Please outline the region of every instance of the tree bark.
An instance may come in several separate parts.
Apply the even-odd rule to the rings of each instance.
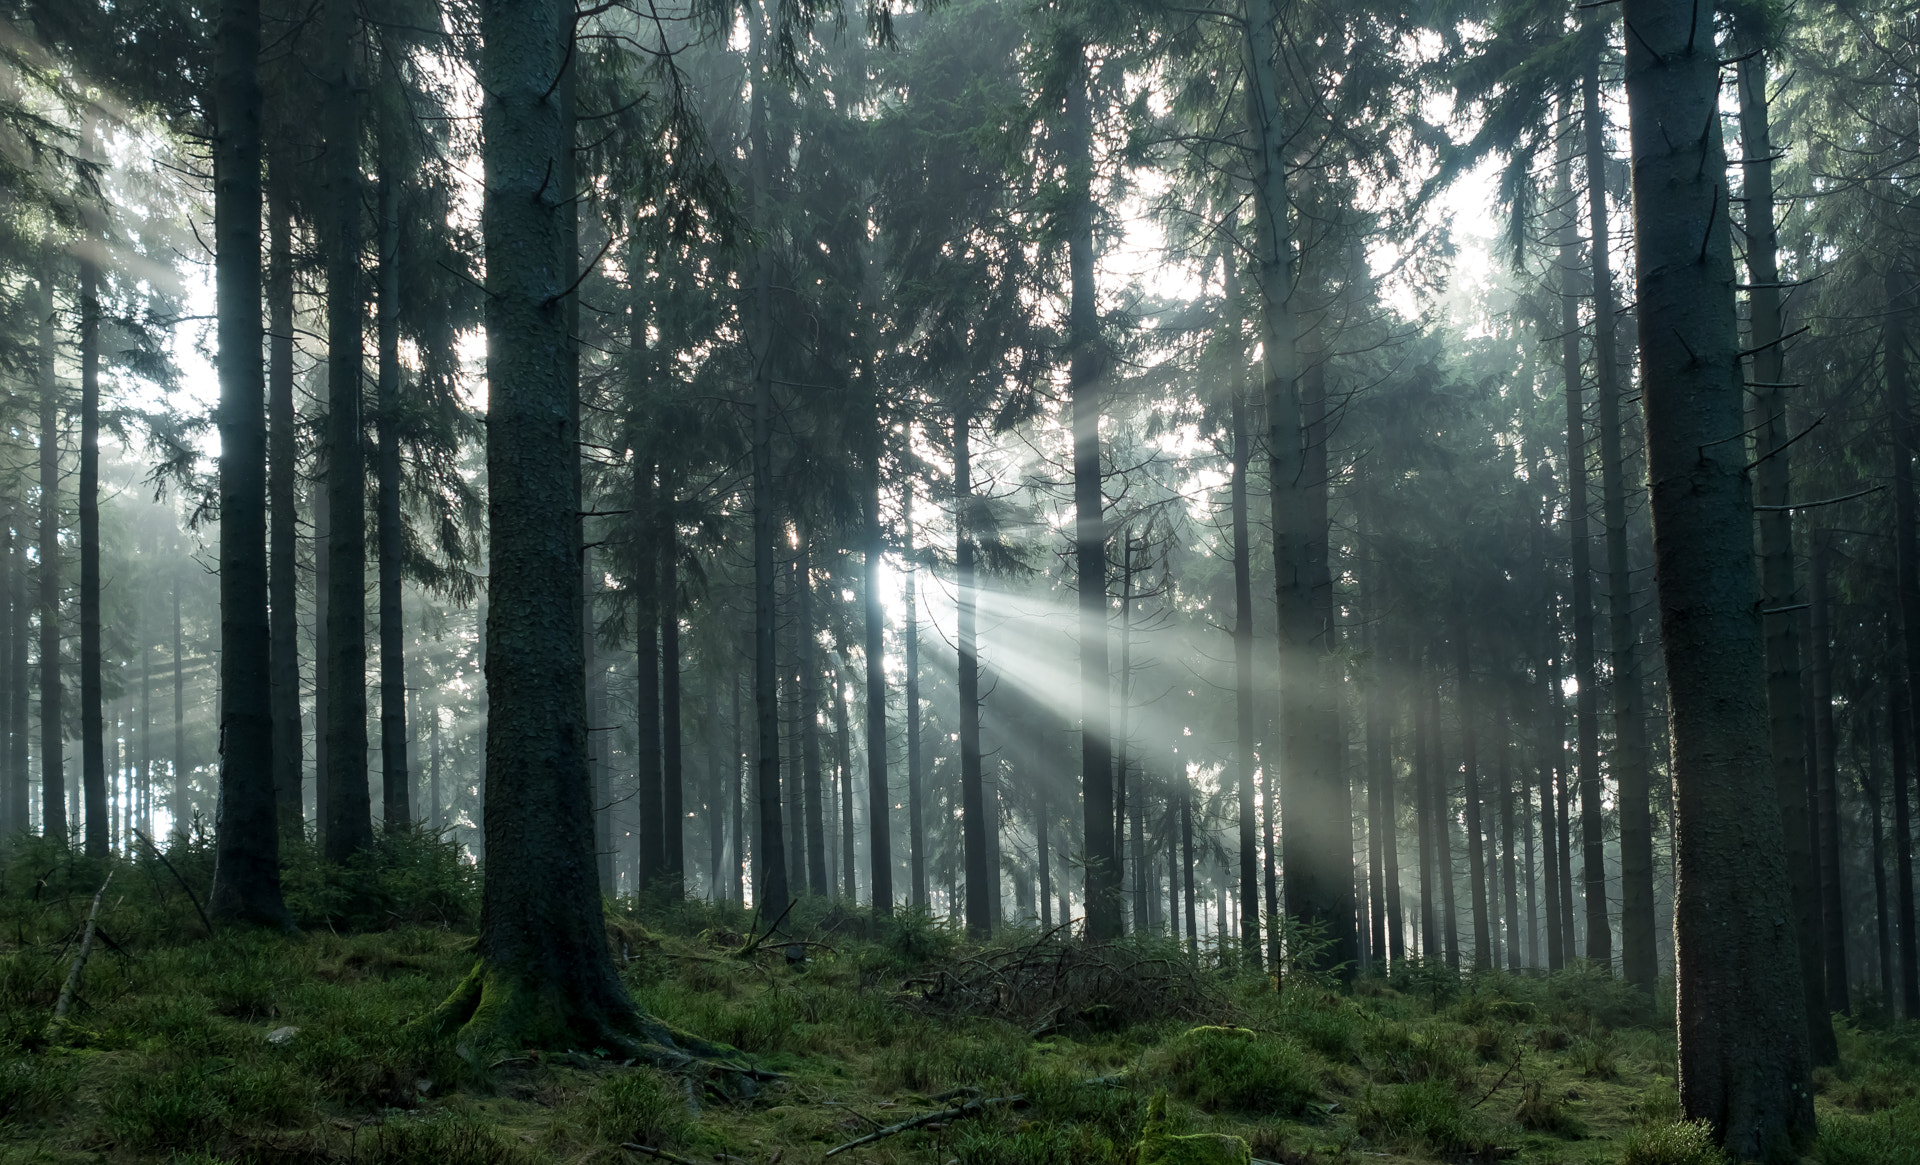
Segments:
[[[1849,984],[1837,769],[1838,733],[1833,704],[1835,699],[1831,625],[1833,606],[1831,584],[1833,531],[1827,528],[1813,530],[1810,566],[1814,721],[1814,767],[1817,801],[1814,821],[1819,832],[1818,873],[1823,925],[1822,934],[1827,1010],[1850,1015]]]
[[[411,824],[402,595],[402,544],[399,429],[401,421],[399,344],[401,219],[398,162],[398,127],[387,124],[391,115],[383,113],[380,119],[378,195],[378,369],[376,406],[378,591],[382,811],[385,830],[406,830]]]
[[[826,898],[832,889],[828,878],[821,752],[819,739],[820,685],[817,632],[812,613],[813,591],[810,532],[802,527],[797,561],[793,576],[796,598],[796,663],[801,759],[801,785],[809,893]]]
[[[294,297],[291,210],[289,206],[289,179],[280,165],[271,165],[267,187],[270,261],[265,279],[269,314],[268,419],[269,593],[274,782],[279,829],[290,836],[304,835],[303,746],[300,701],[296,479],[298,451],[294,397]]]
[[[1778,957],[1794,940],[1780,819],[1770,783],[1753,780],[1767,765],[1763,652],[1742,409],[1744,375],[1736,327],[1725,158],[1716,111],[1720,78],[1712,7],[1675,0],[1625,0],[1627,97],[1629,106],[1640,355],[1658,589],[1669,698],[1675,791],[1677,998],[1680,1094],[1687,1117],[1713,1122],[1728,1153],[1740,1160],[1788,1157],[1806,1147],[1815,1129],[1798,961]]]
[[[1432,790],[1430,794],[1434,814],[1435,844],[1442,908],[1441,924],[1447,965],[1457,971],[1460,965],[1455,867],[1452,852],[1452,832],[1453,820],[1449,768],[1444,761],[1440,681],[1437,675],[1429,692],[1429,708]],[[1441,666],[1437,641],[1429,657],[1436,670]]]
[[[1608,616],[1614,743],[1609,759],[1616,786],[1621,860],[1621,965],[1626,981],[1651,995],[1657,986],[1651,817],[1649,807],[1650,756],[1647,748],[1644,694],[1637,661],[1637,637],[1628,551],[1625,464],[1616,318],[1604,176],[1608,159],[1600,100],[1600,71],[1605,39],[1597,9],[1582,14],[1587,26],[1588,54],[1583,83],[1583,112],[1590,225],[1602,480],[1602,513],[1608,573]],[[1590,933],[1596,913],[1589,906]]]
[[[906,748],[907,755],[911,905],[920,910],[929,909],[924,826],[924,780],[921,732],[918,643],[917,582],[912,515],[913,483],[908,479],[903,500],[903,526],[907,566],[904,593],[906,623],[904,629]]]
[[[361,175],[355,44],[358,15],[355,0],[326,0],[321,13],[323,117],[325,133],[326,221],[329,397],[326,484],[329,513],[327,787],[325,857],[339,864],[372,845],[371,808],[367,774],[365,607],[365,484],[362,423]]]
[[[633,496],[634,563],[631,579],[635,608],[636,706],[636,790],[634,805],[636,863],[634,883],[635,891],[653,889],[664,867],[665,833],[661,817],[663,805],[663,762],[661,728],[658,571],[655,532],[657,500],[653,460],[635,450]],[[636,322],[636,341],[645,324]]]
[[[1579,338],[1577,275],[1583,269],[1578,254],[1578,235],[1570,182],[1572,140],[1565,136],[1556,168],[1556,198],[1566,209],[1559,225],[1558,256],[1561,300],[1562,371],[1567,403],[1567,523],[1570,548],[1570,615],[1575,636],[1571,663],[1576,687],[1577,773],[1580,793],[1584,875],[1588,910],[1587,956],[1599,961],[1610,958],[1610,933],[1607,927],[1598,754],[1597,701],[1598,684],[1595,667],[1586,445]],[[1570,103],[1563,94],[1560,108],[1570,114]]]
[[[598,654],[597,581],[594,570],[594,548],[583,543],[581,581],[582,618],[580,627],[588,708],[588,759],[594,815],[594,845],[600,893],[607,900],[617,897],[611,768],[608,755],[605,667]]]
[[[1482,813],[1480,798],[1475,702],[1470,662],[1470,651],[1463,610],[1455,628],[1457,700],[1461,734],[1464,811],[1467,834],[1469,891],[1474,943],[1474,969],[1481,972],[1495,965],[1492,948]]]
[[[98,266],[85,256],[79,262],[79,278],[81,406],[78,500],[80,551],[80,673],[84,847],[88,858],[105,858],[110,852],[110,802],[105,758],[101,658],[99,488],[100,382]],[[255,203],[258,199],[257,128],[253,139]],[[85,136],[90,149],[93,130],[89,127]],[[258,252],[257,228],[251,238]]]
[[[881,501],[884,419],[881,415],[879,392],[869,363],[866,378],[871,391],[866,476],[863,493],[865,549],[863,587],[863,609],[866,759],[867,763],[870,900],[877,916],[890,917],[894,906],[891,801],[888,766],[887,689],[885,670],[885,616],[880,589],[885,550],[885,533],[881,518]]]
[[[779,525],[772,470],[773,352],[776,337],[772,306],[773,254],[764,244],[754,255],[753,290],[748,333],[754,345],[754,388],[751,418],[752,504],[755,601],[754,687],[758,770],[755,783],[759,806],[756,839],[756,871],[765,882],[755,881],[754,900],[769,917],[778,917],[790,899],[781,799],[777,666],[775,656],[775,556]],[[770,137],[767,122],[767,90],[772,74],[766,58],[764,20],[759,10],[749,10],[746,22],[749,30],[752,89],[749,108],[749,212],[756,227],[766,230],[772,210]]]
[[[1086,864],[1086,930],[1089,940],[1101,943],[1121,936],[1122,925],[1118,838],[1115,827],[1110,715],[1107,577],[1107,541],[1099,432],[1105,359],[1100,347],[1094,267],[1091,78],[1084,45],[1077,48],[1067,99],[1070,299],[1068,329],[1075,520],[1075,565],[1079,610],[1083,803]]]
[[[1772,148],[1767,100],[1768,70],[1760,33],[1745,10],[1736,11],[1737,89],[1739,98],[1751,347],[1756,348],[1751,367],[1752,414],[1757,432],[1753,489],[1758,518],[1764,624],[1771,773],[1783,820],[1785,854],[1806,1006],[1811,1055],[1816,1065],[1837,1063],[1838,1047],[1826,1005],[1816,889],[1811,879],[1812,855],[1805,820],[1798,807],[1805,784],[1807,746],[1799,626],[1792,521],[1789,511],[1790,459],[1779,280]]]
[[[566,297],[572,263],[562,218],[572,215],[573,191],[552,181],[562,153],[572,149],[564,105],[571,88],[556,84],[569,62],[573,9],[554,0],[489,0],[481,6],[484,194],[482,226],[486,249],[489,409],[488,446],[490,567],[485,670],[488,698],[485,831],[488,868],[475,970],[427,1021],[428,1028],[460,1028],[455,1048],[477,1067],[524,1047],[600,1049],[668,1064],[707,1050],[639,1013],[621,984],[608,951],[594,859],[581,626],[581,531],[573,382],[567,373]]]
[[[183,656],[180,584],[177,577],[172,584],[172,641],[174,720],[172,810],[174,823],[172,831],[177,841],[189,838],[189,768],[186,763],[184,720]]]
[[[8,696],[8,718],[10,729],[9,758],[12,780],[7,790],[14,830],[22,833],[31,829],[29,746],[30,722],[30,658],[29,654],[30,622],[33,605],[29,592],[30,573],[27,556],[29,526],[25,504],[15,508],[12,556],[13,566],[10,592],[13,651],[10,660],[11,674]],[[23,474],[20,484],[23,494],[26,484]]]
[[[964,409],[955,412],[952,434],[956,540],[957,675],[963,846],[965,871],[965,918],[969,934],[985,938],[992,930],[994,900],[998,895],[998,885],[988,861],[986,806],[982,788],[976,612],[975,549],[972,530],[975,500],[971,489],[970,416]],[[1112,820],[1110,809],[1103,826],[1111,836]],[[1104,646],[1106,629],[1102,620],[1101,641]],[[1111,772],[1106,773],[1106,784],[1111,789]]]
[[[281,893],[273,769],[266,541],[266,432],[263,399],[260,224],[261,190],[258,63],[261,21],[258,0],[223,0],[217,33],[215,162],[216,304],[219,325],[221,560],[221,774],[215,837],[215,869],[207,906],[211,916],[225,921],[291,928]],[[101,781],[101,826],[104,833],[104,785]]]
[[[1897,935],[1901,984],[1901,1015],[1910,1019],[1920,1015],[1920,943],[1916,943],[1910,796],[1908,784],[1912,771],[1909,748],[1906,685],[1897,679],[1889,683],[1889,730],[1894,787]]]
[[[1250,966],[1259,967],[1261,959],[1257,921],[1259,916],[1259,850],[1254,782],[1255,717],[1253,667],[1254,631],[1251,581],[1248,482],[1251,453],[1243,380],[1238,359],[1240,345],[1235,342],[1230,350],[1236,358],[1229,405],[1229,455],[1234,611],[1232,638],[1234,656],[1236,732],[1234,785],[1238,800],[1239,888],[1242,918],[1254,920],[1252,930],[1242,932],[1243,957]],[[1237,341],[1239,329],[1236,323],[1229,332]],[[1229,290],[1229,310],[1236,310]]]
[[[1409,685],[1414,692],[1413,707],[1414,727],[1413,762],[1416,804],[1415,811],[1418,838],[1421,956],[1430,960],[1440,955],[1435,848],[1438,812],[1434,804],[1433,789],[1434,782],[1430,766],[1430,727],[1427,701],[1417,693],[1418,683]]]
[[[64,844],[69,836],[64,764],[64,735],[60,599],[59,491],[60,395],[55,370],[54,290],[51,272],[43,273],[40,280],[40,311],[38,337],[39,437],[39,496],[38,569],[40,617],[38,658],[40,689],[43,834]]]
[[[661,776],[661,864],[665,894],[676,901],[685,895],[685,780],[683,746],[679,573],[676,486],[671,469],[663,462],[659,486],[660,523],[657,554],[659,563],[658,616],[660,630]]]

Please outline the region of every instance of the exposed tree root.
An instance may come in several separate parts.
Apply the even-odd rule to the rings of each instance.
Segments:
[[[476,1070],[486,1071],[529,1050],[601,1052],[612,1059],[637,1061],[685,1075],[730,1100],[753,1097],[759,1084],[777,1076],[752,1066],[738,1049],[699,1038],[645,1015],[622,996],[612,999],[574,999],[557,983],[533,980],[482,960],[441,1005],[417,1023],[432,1038],[454,1037],[456,1053]]]

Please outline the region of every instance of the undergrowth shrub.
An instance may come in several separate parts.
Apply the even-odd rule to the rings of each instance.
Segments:
[[[630,1141],[664,1149],[683,1142],[693,1124],[684,1096],[671,1079],[650,1068],[638,1068],[611,1073],[594,1085],[581,1106],[591,1131],[601,1140],[618,1144]]]
[[[1160,1055],[1159,1070],[1171,1083],[1174,1092],[1205,1109],[1295,1115],[1303,1111],[1318,1093],[1318,1074],[1309,1054],[1290,1038],[1255,1033],[1247,1029],[1207,1026],[1193,1028],[1176,1037]]]
[[[1920,1165],[1920,1103],[1910,1101],[1885,1112],[1865,1116],[1843,1113],[1821,1113],[1816,1156],[1821,1165]]]
[[[1354,1103],[1355,1129],[1364,1137],[1405,1150],[1444,1156],[1480,1153],[1490,1145],[1485,1123],[1454,1087],[1435,1079],[1408,1084],[1367,1089]]]
[[[1730,1159],[1714,1140],[1713,1127],[1708,1121],[1674,1121],[1643,1126],[1630,1132],[1623,1145],[1619,1165],[1731,1165]]]
[[[409,829],[378,832],[372,848],[357,854],[344,865],[325,862],[311,838],[282,843],[282,883],[286,904],[297,925],[305,929],[370,931],[408,925],[471,926],[477,921],[481,886],[480,868],[468,861],[452,837],[423,824]]]
[[[1529,1081],[1522,1086],[1521,1099],[1514,1113],[1514,1120],[1523,1129],[1571,1138],[1580,1136],[1584,1132],[1582,1124],[1570,1111],[1563,1093],[1549,1090],[1541,1081]]]

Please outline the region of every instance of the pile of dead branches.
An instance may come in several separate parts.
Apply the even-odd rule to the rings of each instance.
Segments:
[[[1134,1023],[1172,1018],[1196,1022],[1216,1021],[1231,1010],[1211,973],[1195,966],[1177,946],[1153,942],[1090,944],[1056,929],[1033,939],[972,952],[957,952],[944,963],[906,980],[901,988],[910,1005],[936,1014],[993,1017],[1020,1025],[1035,1035],[1067,1028],[1110,1030]]]

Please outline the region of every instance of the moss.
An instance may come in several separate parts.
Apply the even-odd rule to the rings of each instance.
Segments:
[[[1152,1098],[1141,1138],[1135,1150],[1136,1165],[1248,1165],[1252,1156],[1248,1143],[1240,1137],[1214,1133],[1178,1135],[1169,1131],[1166,1094],[1160,1093]]]
[[[1292,1115],[1303,1112],[1318,1092],[1318,1074],[1307,1053],[1289,1038],[1228,1027],[1204,1026],[1193,1028],[1175,1038],[1160,1059],[1160,1071],[1178,1094],[1205,1109]]]
[[[1713,1126],[1707,1121],[1675,1121],[1647,1125],[1630,1133],[1622,1148],[1619,1165],[1731,1165],[1730,1159],[1715,1141]]]
[[[1355,1127],[1362,1136],[1396,1147],[1444,1156],[1480,1153],[1492,1145],[1482,1118],[1454,1088],[1440,1081],[1431,1080],[1367,1091],[1355,1104]]]

